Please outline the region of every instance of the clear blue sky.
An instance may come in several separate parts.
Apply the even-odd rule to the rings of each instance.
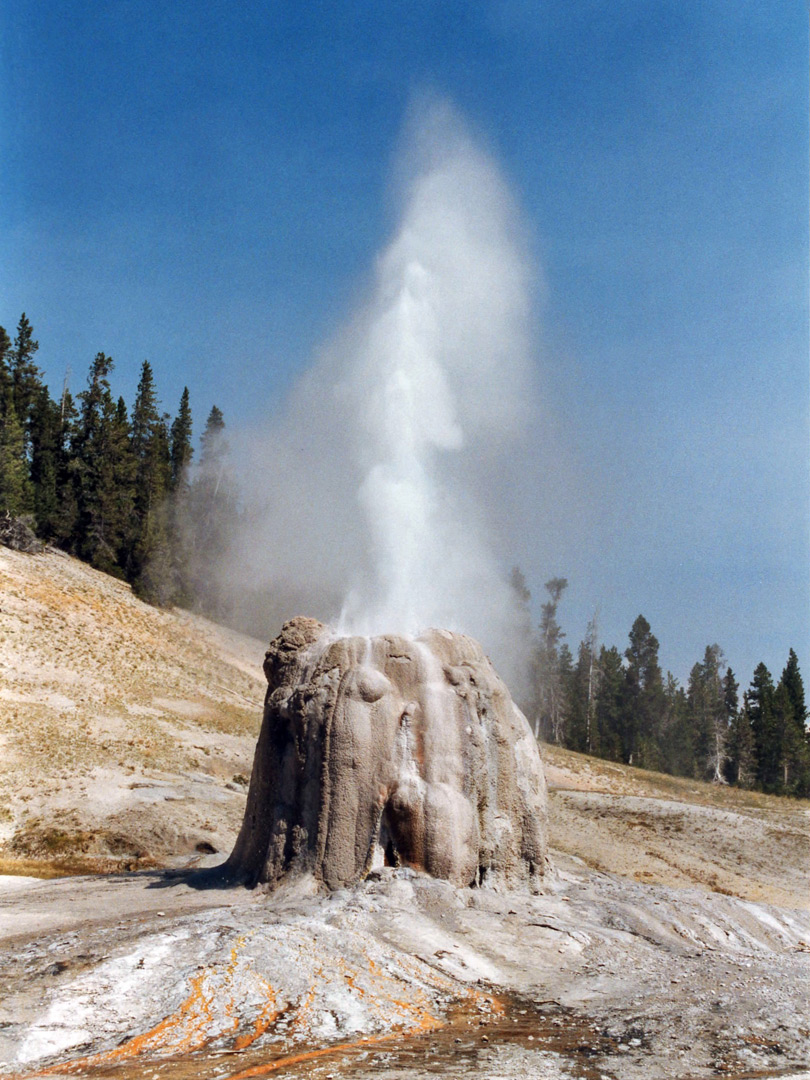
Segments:
[[[426,88],[451,98],[498,160],[518,197],[544,281],[541,372],[566,464],[554,505],[533,506],[516,554],[536,595],[553,574],[571,580],[560,616],[574,649],[597,603],[605,639],[623,648],[632,619],[642,611],[661,642],[661,662],[683,679],[708,642],[718,641],[744,685],[760,658],[778,675],[792,645],[810,678],[808,519],[808,227],[807,15],[806,4],[717,0],[555,0],[268,2],[77,0],[65,5],[17,0],[0,11],[0,320],[11,332],[24,309],[40,340],[39,362],[56,392],[68,367],[73,393],[82,389],[93,354],[102,349],[116,359],[114,388],[131,402],[141,362],[152,361],[165,409],[173,413],[186,383],[198,425],[215,401],[233,427],[273,411],[317,347],[340,323],[392,226],[387,185],[399,130],[412,93]]]

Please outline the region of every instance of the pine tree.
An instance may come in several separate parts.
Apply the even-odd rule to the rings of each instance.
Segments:
[[[757,770],[755,739],[751,719],[750,704],[748,692],[743,695],[743,704],[730,721],[727,743],[727,765],[729,782],[744,788],[752,788],[756,782]]]
[[[748,696],[748,709],[753,737],[756,763],[756,780],[759,786],[767,792],[775,792],[780,788],[781,782],[782,749],[780,736],[774,712],[774,696],[775,690],[772,677],[764,663],[760,663],[755,670]]]
[[[703,662],[694,666],[691,672],[687,696],[695,756],[694,776],[720,782],[725,780],[724,769],[725,746],[728,723],[723,676],[726,661],[718,644],[706,646]]]
[[[564,727],[566,708],[564,696],[565,690],[560,670],[560,642],[565,635],[557,621],[557,608],[568,583],[566,578],[552,578],[544,586],[549,595],[549,600],[541,607],[540,639],[533,661],[534,704],[533,709],[536,736],[563,745],[565,736]]]
[[[727,721],[728,726],[736,715],[739,707],[739,700],[738,695],[739,687],[732,669],[728,666],[723,682],[723,698]]]
[[[628,664],[625,677],[622,742],[624,759],[627,763],[649,768],[660,768],[660,736],[664,713],[664,697],[662,675],[658,660],[659,644],[645,618],[639,614],[629,634],[630,643],[625,653]]]
[[[600,649],[599,660],[600,677],[595,706],[596,740],[599,755],[609,760],[621,761],[623,757],[622,735],[623,727],[622,711],[623,707],[625,675],[621,655],[615,646],[608,648],[604,646]]]
[[[590,651],[584,639],[579,645],[576,663],[572,667],[568,684],[565,688],[567,707],[566,742],[567,747],[578,752],[593,752],[589,749],[588,726],[589,721],[588,680],[590,664]]]
[[[33,337],[33,329],[24,312],[20,318],[14,343],[8,355],[15,411],[20,422],[27,428],[29,414],[36,396],[42,385],[42,374],[32,361],[40,345]]]
[[[573,667],[566,694],[568,716],[566,746],[581,752],[599,754],[597,725],[595,720],[599,675],[599,666],[597,630],[597,614],[588,624],[585,637],[579,646],[576,663]]]
[[[810,794],[810,749],[808,745],[806,722],[807,716],[803,683],[795,651],[791,647],[788,661],[783,671],[777,691],[777,695],[784,690],[785,700],[774,701],[777,727],[781,728],[783,788],[787,794],[804,796]]]
[[[17,415],[11,388],[7,387],[4,401],[0,401],[0,511],[17,517],[31,510],[32,496],[25,450],[25,439],[24,428]]]
[[[739,699],[738,695],[739,687],[732,669],[728,666],[723,681],[723,700],[726,719],[726,737],[724,751],[724,776],[727,782],[736,783],[739,769],[737,760],[735,756],[737,752],[736,743],[736,726],[739,713]]]
[[[567,643],[563,642],[559,649],[557,676],[559,688],[559,700],[558,705],[560,712],[560,744],[568,748],[572,747],[570,728],[571,698],[574,685],[574,659],[570,648]]]
[[[782,673],[781,680],[785,685],[789,696],[797,723],[803,732],[806,726],[808,715],[802,677],[799,669],[797,655],[791,647],[787,663]]]
[[[178,413],[171,426],[170,439],[171,489],[176,490],[182,485],[187,485],[187,473],[193,456],[192,437],[192,416],[189,401],[189,393],[188,388],[184,387],[180,402]]]
[[[225,424],[222,411],[214,404],[207,418],[205,428],[200,440],[201,446],[201,463],[208,468],[223,458],[226,448],[223,438]]]
[[[517,705],[526,716],[532,716],[532,703],[531,664],[537,645],[533,629],[533,624],[530,607],[531,593],[527,585],[525,577],[518,566],[513,566],[510,576],[510,589],[513,611],[513,654],[518,660],[517,666],[522,677],[520,682],[514,681],[510,688]]]
[[[37,390],[31,409],[29,422],[31,446],[31,460],[30,473],[33,490],[33,508],[38,534],[51,540],[57,538],[60,501],[59,476],[63,453],[63,424],[61,407],[51,399],[47,387],[43,386]]]
[[[73,539],[76,535],[79,510],[78,505],[78,472],[79,414],[72,397],[65,385],[60,402],[60,433],[57,463],[57,490],[58,494],[57,507],[53,523],[53,542],[69,549],[73,548]]]
[[[5,328],[0,325],[0,406],[6,399],[6,393],[11,389],[11,376],[9,364],[9,355],[11,348],[11,341]]]
[[[140,593],[148,598],[156,596],[156,584],[154,567],[147,581],[140,582],[150,562],[159,558],[162,564],[166,562],[168,541],[166,501],[170,480],[169,444],[166,420],[160,413],[152,369],[148,361],[144,361],[132,411],[130,449],[135,471],[134,504],[134,523],[127,566],[128,576]]]
[[[207,613],[226,620],[229,616],[228,599],[220,588],[215,569],[227,550],[237,516],[237,502],[235,486],[228,470],[228,446],[224,436],[225,425],[223,415],[217,406],[213,405],[200,440],[201,453],[184,507],[184,512],[178,524],[183,561],[181,585],[182,594]]]
[[[76,483],[77,519],[73,539],[73,547],[77,554],[98,568],[120,576],[132,514],[133,498],[133,475],[126,410],[122,400],[117,407],[113,401],[109,381],[114,360],[99,352],[92,363],[88,379],[88,388],[79,395],[81,409],[76,440],[76,458],[74,472]]]
[[[778,750],[778,763],[779,777],[770,789],[780,794],[791,794],[796,781],[796,773],[801,770],[800,750],[793,738],[796,728],[792,703],[786,686],[782,680],[777,685],[773,695],[773,709],[774,743]]]
[[[661,729],[660,750],[663,770],[676,775],[694,776],[696,758],[694,743],[694,737],[686,693],[672,673],[668,672],[664,688],[665,711]]]

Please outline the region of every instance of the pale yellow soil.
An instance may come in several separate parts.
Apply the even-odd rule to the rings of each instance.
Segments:
[[[261,665],[265,645],[182,611],[159,611],[134,597],[129,586],[56,551],[30,556],[0,547],[0,858],[8,870],[18,858],[25,873],[44,859],[70,870],[161,865],[172,859],[197,857],[197,844],[220,851],[230,844],[241,819],[265,688]]]
[[[630,877],[642,882],[684,887],[697,886],[744,899],[796,908],[810,909],[810,803],[644,771],[543,745],[541,749],[549,790],[551,845],[557,851],[576,856],[595,869]]]
[[[204,858],[214,862],[229,852],[241,821],[265,687],[261,666],[266,642],[247,638],[184,611],[161,611],[139,601],[125,584],[57,552],[29,556],[0,547],[0,871],[44,875],[67,871],[177,865]],[[704,888],[750,900],[807,908],[810,894],[810,804],[656,774],[542,745],[541,749],[549,788],[550,845],[558,855],[579,857],[589,867],[652,884]],[[268,624],[267,641],[280,629]]]

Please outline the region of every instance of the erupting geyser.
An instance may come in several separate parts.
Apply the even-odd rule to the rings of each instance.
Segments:
[[[531,413],[530,301],[532,276],[518,233],[519,214],[494,162],[474,144],[452,108],[437,101],[420,112],[401,162],[402,219],[379,260],[367,302],[299,386],[289,402],[286,419],[251,457],[253,488],[267,507],[248,516],[256,529],[242,545],[240,575],[285,603],[312,602],[316,611],[338,615],[330,599],[341,598],[338,635],[314,619],[292,619],[269,647],[265,664],[269,686],[243,826],[225,870],[237,881],[274,884],[288,872],[308,873],[334,889],[357,881],[383,863],[408,866],[461,886],[534,887],[542,878],[546,857],[546,804],[542,766],[530,728],[479,645],[461,633],[423,628],[438,625],[479,635],[520,676],[526,639],[524,615],[509,584],[502,542],[500,482]]]
[[[467,636],[435,629],[418,636],[338,637],[315,619],[297,618],[287,623],[266,652],[265,671],[269,684],[243,826],[225,869],[229,875],[248,884],[276,884],[287,872],[309,873],[332,889],[352,884],[385,864],[411,867],[460,886],[479,885],[497,888],[538,887],[546,864],[546,793],[539,752],[527,722],[478,644]]]
[[[231,598],[244,585],[252,631],[303,609],[338,627],[340,634],[370,636],[391,633],[417,635],[432,625],[474,635],[497,661],[499,670],[517,692],[524,690],[528,632],[524,610],[510,583],[515,533],[526,530],[519,490],[535,500],[538,488],[528,480],[527,438],[542,430],[544,413],[534,394],[533,307],[537,275],[529,258],[518,208],[494,160],[477,144],[454,109],[443,101],[426,101],[414,111],[398,160],[396,191],[401,208],[399,221],[377,260],[362,300],[341,332],[319,354],[264,433],[249,441],[241,470],[248,476],[246,524],[225,560],[211,570]]]

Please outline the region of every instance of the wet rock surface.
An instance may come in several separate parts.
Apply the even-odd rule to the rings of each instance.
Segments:
[[[194,875],[163,873],[19,884],[0,899],[0,1057],[5,1075],[33,1075],[51,1067],[71,1075],[186,1078],[274,1076],[416,1077],[433,1075],[507,1077],[659,1078],[798,1074],[809,1060],[810,1034],[806,1006],[810,928],[808,914],[690,889],[674,890],[597,874],[565,858],[538,896],[457,887],[405,869],[384,868],[362,883],[324,896],[310,877],[273,891],[200,889]]]
[[[468,636],[435,629],[418,636],[337,637],[316,620],[300,618],[288,622],[268,650],[265,662],[268,690],[242,831],[224,871],[234,880],[275,885],[288,873],[310,873],[332,889],[355,883],[383,865],[410,867],[459,885],[538,888],[546,866],[547,836],[546,791],[538,748],[528,725],[479,645]]]

